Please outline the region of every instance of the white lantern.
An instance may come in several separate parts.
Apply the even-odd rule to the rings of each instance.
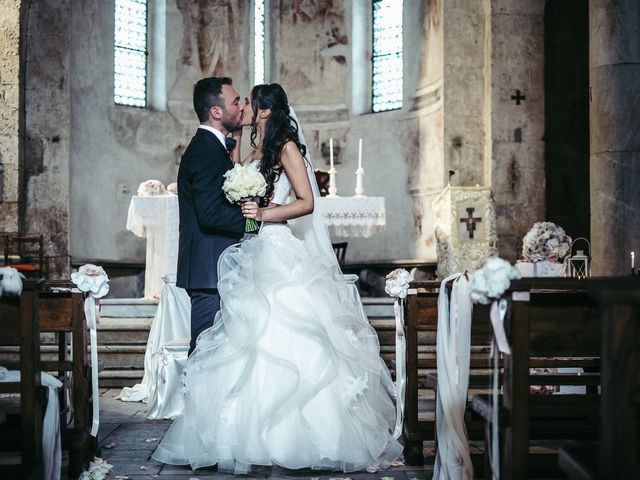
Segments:
[[[586,278],[591,276],[590,267],[590,243],[585,237],[580,237],[572,242],[571,250],[572,256],[568,259],[569,267],[569,276],[579,278]],[[575,254],[573,252],[573,246],[580,240],[586,242],[588,250],[586,256],[583,250],[577,250]]]

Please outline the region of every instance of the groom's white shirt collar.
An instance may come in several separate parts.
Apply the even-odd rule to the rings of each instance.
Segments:
[[[225,146],[225,135],[220,131],[210,126],[200,124],[198,128],[200,128],[209,131],[214,134],[218,138],[222,145],[223,146]]]

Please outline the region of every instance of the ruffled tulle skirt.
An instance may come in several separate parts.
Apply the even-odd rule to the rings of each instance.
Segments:
[[[388,370],[380,357],[377,335],[364,316],[360,302],[337,277],[335,267],[308,253],[303,243],[294,236],[286,225],[267,225],[259,235],[227,250],[221,258],[218,288],[222,299],[221,309],[213,326],[201,334],[184,374],[185,400],[184,414],[174,422],[152,457],[162,462],[173,464],[189,464],[194,468],[215,465],[220,469],[244,474],[254,465],[277,465],[291,469],[307,468],[355,471],[371,466],[384,469],[402,454],[402,446],[391,436],[395,421],[393,386]]]

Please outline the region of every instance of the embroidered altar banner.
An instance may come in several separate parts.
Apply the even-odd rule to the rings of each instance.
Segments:
[[[494,201],[490,187],[455,187],[447,186],[434,200],[432,204],[435,216],[435,231],[437,246],[438,267],[437,272],[439,278],[443,278],[457,272],[474,271],[482,266],[489,255],[497,255],[497,239]]]

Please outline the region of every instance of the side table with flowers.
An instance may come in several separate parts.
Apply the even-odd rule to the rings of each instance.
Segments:
[[[524,277],[552,277],[563,276],[566,272],[565,260],[570,255],[572,239],[565,232],[563,228],[551,222],[536,222],[523,239],[523,260],[516,263],[517,268]]]

